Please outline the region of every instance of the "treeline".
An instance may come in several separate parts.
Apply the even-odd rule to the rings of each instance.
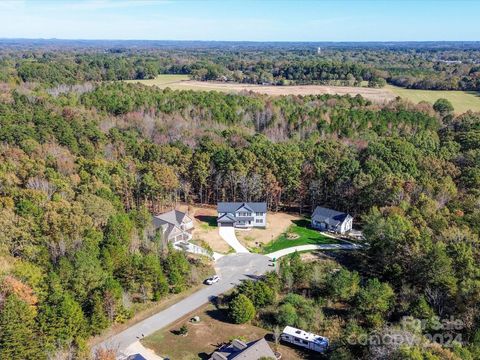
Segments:
[[[115,49],[90,47],[65,50],[53,50],[40,48],[20,49],[0,48],[0,81],[40,83],[44,86],[69,85],[90,82],[135,79],[151,79],[160,74],[187,74],[198,80],[232,81],[246,83],[283,85],[294,84],[316,84],[381,87],[387,82],[407,88],[441,90],[480,90],[479,69],[480,57],[478,49],[461,48],[450,50],[400,48],[396,49],[385,49],[381,47],[339,48],[326,47],[317,54],[317,48],[252,48],[240,46],[236,48],[219,45],[205,48],[182,49],[177,47],[125,49],[120,47]]]
[[[282,85],[293,84],[323,84],[353,86],[361,86],[363,81],[368,82],[369,87],[381,87],[385,85],[385,81],[374,68],[368,67],[363,65],[345,62],[334,62],[325,60],[295,61],[273,61],[263,60],[252,62],[242,60],[238,61],[232,60],[227,63],[197,62],[180,66],[173,66],[165,70],[166,73],[183,74],[190,74],[193,79],[205,81],[211,80],[230,81],[245,83]]]

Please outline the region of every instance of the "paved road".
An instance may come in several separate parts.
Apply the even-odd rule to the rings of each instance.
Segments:
[[[287,248],[265,255],[272,259],[281,257],[298,251],[298,252],[312,250],[357,250],[361,248],[361,246],[353,243],[347,243],[343,244],[333,244],[311,245],[305,245]]]
[[[219,229],[219,235],[238,253],[249,253],[249,252],[238,240],[235,233],[235,228],[233,227],[224,227],[220,226]]]
[[[225,256],[219,259],[216,264],[216,270],[222,279],[219,282],[211,286],[207,286],[188,297],[182,300],[168,308],[138,323],[104,341],[93,348],[93,352],[97,349],[102,347],[118,349],[119,354],[128,355],[125,350],[144,336],[150,335],[156,331],[165,327],[174,322],[208,302],[213,298],[231,289],[243,279],[252,278],[263,274],[272,269],[270,259],[264,255],[245,253]]]

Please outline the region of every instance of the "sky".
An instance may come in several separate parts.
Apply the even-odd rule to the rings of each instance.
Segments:
[[[480,0],[442,0],[378,0],[374,1],[360,0],[305,0],[294,1],[280,0],[222,0],[189,1],[183,0],[87,0],[82,1],[0,0],[0,38],[29,38],[165,40],[282,41],[404,41],[451,40],[480,41]]]

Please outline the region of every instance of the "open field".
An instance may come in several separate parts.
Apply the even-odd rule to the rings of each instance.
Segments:
[[[267,330],[248,324],[236,325],[228,322],[226,311],[217,309],[213,305],[209,304],[164,329],[157,332],[141,341],[144,346],[155,351],[155,353],[163,357],[167,356],[173,360],[179,360],[208,359],[210,354],[217,349],[220,344],[230,341],[235,338],[240,338],[245,341],[251,341],[259,339],[268,334]],[[278,350],[282,353],[282,359],[287,360],[301,359],[305,358],[300,352],[295,349],[282,345],[280,345]],[[183,324],[187,324],[188,330],[188,336],[183,336],[174,334]],[[198,315],[202,321],[194,324],[187,322],[190,318]],[[268,336],[266,340],[271,340]],[[269,343],[273,348],[273,343]]]
[[[300,220],[294,220],[292,225],[288,228],[286,232],[282,234],[276,239],[263,247],[263,253],[268,254],[280,250],[296,246],[307,245],[312,245],[327,244],[338,243],[337,240],[324,236],[318,231],[310,228],[310,220],[302,219]],[[287,234],[293,234],[298,237],[294,239],[287,238]]]
[[[274,86],[264,85],[247,84],[216,82],[209,82],[190,80],[188,75],[170,75],[166,74],[157,76],[157,78],[149,80],[128,80],[125,82],[134,83],[140,83],[151,86],[156,86],[160,88],[164,88],[168,87],[174,90],[194,90],[232,92],[252,91],[269,95],[315,95],[326,94],[349,95],[354,96],[359,94],[368,99],[375,102],[380,103],[388,102],[399,96],[409,100],[415,103],[422,101],[426,101],[433,104],[438,98],[445,98],[452,102],[456,113],[462,113],[469,110],[476,111],[480,111],[480,93],[460,91],[445,91],[423,90],[406,89],[390,85],[380,89],[361,87],[331,86],[317,85]]]
[[[430,90],[425,90],[407,89],[390,85],[386,85],[386,89],[390,91],[396,95],[409,100],[415,103],[422,101],[426,101],[432,104],[440,98],[444,98],[450,101],[454,107],[456,113],[460,114],[469,110],[476,111],[480,111],[480,93],[462,91]]]
[[[157,76],[155,79],[135,80],[125,80],[125,82],[130,83],[141,83],[145,85],[154,86],[154,85],[163,88],[170,84],[179,84],[180,82],[189,80],[189,76],[187,75],[165,74]]]
[[[267,213],[267,226],[265,229],[257,228],[247,231],[240,230],[236,231],[236,235],[241,244],[252,251],[258,249],[277,238],[291,226],[295,220],[301,219],[300,216],[280,212],[276,213]]]
[[[211,82],[188,80],[187,75],[159,75],[156,79],[148,80],[129,80],[126,82],[134,83],[138,82],[143,84],[152,86],[154,85],[163,88],[169,87],[174,90],[194,90],[232,92],[252,91],[258,93],[270,95],[315,95],[328,94],[349,95],[354,96],[359,94],[372,101],[381,103],[390,101],[396,97],[391,91],[383,89],[378,89],[363,87],[332,86],[316,85],[302,85],[284,86],[262,85],[233,83],[217,82]]]

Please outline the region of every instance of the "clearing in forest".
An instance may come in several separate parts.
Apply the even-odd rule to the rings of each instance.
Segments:
[[[160,88],[164,88],[168,87],[174,90],[197,90],[210,91],[233,92],[252,91],[258,93],[275,96],[282,95],[320,95],[324,94],[349,95],[353,96],[360,95],[372,101],[379,103],[387,102],[394,99],[395,95],[388,90],[363,87],[333,86],[321,85],[289,85],[285,86],[246,84],[227,82],[221,82],[189,80],[187,75],[158,75],[155,79],[147,80],[129,80],[125,82],[134,83],[141,83],[145,85],[156,86]]]
[[[409,89],[388,85],[387,84],[386,89],[391,91],[396,95],[406,99],[414,103],[418,103],[422,101],[428,102],[432,104],[440,98],[448,99],[452,104],[457,114],[461,114],[470,110],[477,112],[480,112],[480,93],[476,92],[440,90],[425,90]]]
[[[168,87],[174,90],[191,90],[210,91],[235,92],[250,91],[274,96],[277,95],[319,95],[324,94],[349,95],[354,96],[358,94],[376,103],[385,103],[390,101],[399,96],[415,103],[422,101],[426,101],[433,104],[437,99],[442,98],[448,99],[453,105],[457,114],[463,113],[469,110],[476,111],[480,111],[480,93],[463,91],[423,90],[407,89],[390,85],[380,89],[375,88],[359,87],[316,85],[302,85],[282,86],[247,84],[225,82],[211,82],[190,80],[188,75],[176,75],[164,74],[158,76],[154,79],[142,80],[128,80],[125,82],[134,83],[140,83],[151,86],[156,86],[160,88],[164,88]]]

